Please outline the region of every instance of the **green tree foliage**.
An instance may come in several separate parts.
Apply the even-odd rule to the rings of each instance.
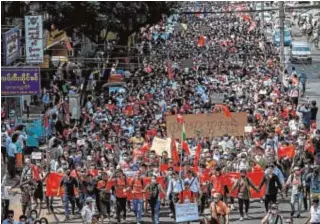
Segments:
[[[162,14],[169,14],[171,9],[176,6],[177,3],[171,2],[133,2],[129,1],[125,2],[110,2],[88,1],[66,2],[61,1],[55,2],[48,1],[39,3],[44,5],[42,8],[52,15],[50,22],[55,24],[58,29],[66,29],[67,32],[75,28],[92,40],[93,42],[98,43],[104,40],[99,35],[103,29],[114,32],[119,34],[120,42],[124,43],[127,39],[129,35],[138,30],[143,26],[147,24],[153,24],[161,20]]]

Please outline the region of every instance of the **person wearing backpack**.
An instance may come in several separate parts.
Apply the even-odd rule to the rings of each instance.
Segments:
[[[143,193],[142,191],[144,187],[143,180],[141,177],[141,171],[140,170],[136,171],[136,174],[131,183],[130,188],[132,194],[133,210],[137,220],[137,224],[140,224],[142,220],[143,199]]]
[[[278,214],[278,206],[276,204],[272,204],[271,207],[271,209],[269,210],[267,215],[262,219],[261,224],[284,224],[283,219],[283,217],[282,216]]]
[[[155,224],[159,224],[159,220],[160,204],[161,202],[160,197],[160,193],[161,191],[164,195],[165,193],[160,184],[158,183],[157,182],[156,176],[152,176],[151,181],[151,183],[147,185],[143,191],[143,192],[147,192],[148,191],[150,195],[149,202],[149,203],[151,210],[152,218],[152,222]]]

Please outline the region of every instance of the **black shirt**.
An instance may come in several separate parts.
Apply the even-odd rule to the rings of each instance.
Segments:
[[[74,196],[74,187],[78,188],[78,183],[76,179],[72,177],[69,177],[67,180],[67,177],[65,177],[61,180],[60,184],[60,188],[62,185],[64,188],[64,194],[70,196]]]
[[[271,177],[270,176],[269,174],[265,174],[263,179],[259,186],[259,188],[260,190],[264,183],[266,186],[265,194],[268,195],[272,195],[277,193],[278,191],[278,189],[282,189],[282,186],[279,180],[278,176],[273,173]]]

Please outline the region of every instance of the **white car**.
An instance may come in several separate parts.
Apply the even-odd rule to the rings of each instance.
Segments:
[[[290,57],[291,63],[297,62],[300,61],[305,61],[311,64],[312,62],[311,48],[309,43],[303,42],[292,42],[291,49]]]

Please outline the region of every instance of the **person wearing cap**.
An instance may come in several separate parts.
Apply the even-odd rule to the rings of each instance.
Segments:
[[[81,212],[81,216],[84,224],[91,224],[92,222],[92,218],[95,213],[95,209],[93,205],[94,199],[90,197],[87,197],[85,201],[85,205],[82,209]]]
[[[271,207],[271,208],[268,212],[266,216],[262,219],[261,224],[281,224],[285,222],[283,222],[283,218],[280,214],[279,216],[278,206],[276,204],[272,204]]]
[[[236,188],[238,191],[238,199],[240,215],[240,219],[238,220],[243,221],[245,216],[246,219],[249,219],[248,213],[249,209],[250,199],[250,187],[254,189],[255,191],[259,192],[259,190],[251,181],[247,176],[247,171],[245,170],[241,170],[240,173],[241,176],[240,177],[233,186],[230,192],[231,195]],[[244,216],[243,208],[243,204],[245,207],[245,214]]]
[[[219,193],[217,192],[213,194],[213,200],[211,204],[210,203],[211,220],[211,224],[223,224],[221,223],[229,224],[229,219],[230,209],[225,202],[222,201],[222,195]]]
[[[301,172],[299,167],[295,166],[297,167],[294,167],[293,172],[288,178],[286,184],[286,188],[292,187],[291,194],[290,205],[291,203],[291,216],[292,218],[295,212],[295,205],[297,202],[298,206],[298,211],[297,218],[299,218],[300,217],[302,200],[303,197],[302,192],[303,188],[303,184]]]

